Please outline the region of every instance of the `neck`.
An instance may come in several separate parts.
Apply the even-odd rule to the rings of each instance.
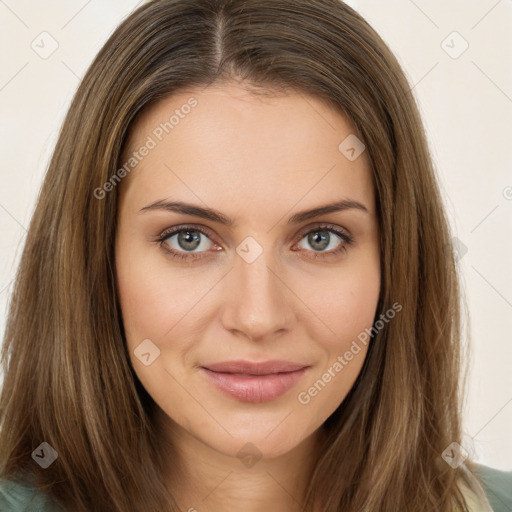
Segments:
[[[189,512],[219,512],[237,510],[248,512],[303,512],[304,498],[317,457],[323,432],[320,428],[289,452],[277,457],[256,459],[235,457],[222,453],[199,440],[168,417],[161,409],[157,415],[160,426],[158,430],[165,438],[163,442],[174,449],[167,451],[169,460],[166,479],[171,493],[175,498],[181,510]]]

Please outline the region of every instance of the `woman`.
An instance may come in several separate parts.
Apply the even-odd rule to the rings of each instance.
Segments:
[[[491,510],[487,497],[506,507],[508,474],[496,472],[505,485],[496,485],[495,472],[470,461],[461,445],[459,290],[450,234],[419,114],[403,72],[384,42],[356,12],[338,0],[154,0],[140,7],[117,28],[86,73],[65,120],[29,230],[9,313],[3,355],[5,377],[1,398],[1,451],[4,509],[21,510],[29,503],[40,510],[107,511],[256,511],[427,511]]]

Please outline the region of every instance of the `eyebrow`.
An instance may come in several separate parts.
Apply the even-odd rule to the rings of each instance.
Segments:
[[[142,208],[139,213],[143,213],[154,210],[164,210],[202,218],[231,227],[235,226],[235,220],[214,209],[201,207],[196,205],[179,201],[172,201],[160,200]],[[335,212],[350,210],[354,209],[368,213],[369,212],[365,205],[357,201],[349,199],[339,201],[321,206],[295,214],[288,219],[287,224],[297,224],[319,216]]]

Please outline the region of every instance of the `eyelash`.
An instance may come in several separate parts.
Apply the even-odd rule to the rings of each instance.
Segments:
[[[185,260],[195,260],[204,257],[199,253],[189,253],[176,251],[164,245],[166,240],[174,235],[184,231],[197,231],[209,238],[211,238],[208,232],[199,226],[180,226],[176,228],[172,228],[161,233],[155,241],[161,245],[162,249],[174,258]],[[313,258],[326,258],[337,255],[343,252],[347,252],[349,247],[353,244],[354,238],[350,235],[340,230],[329,224],[325,224],[316,227],[305,232],[300,236],[299,241],[311,233],[326,231],[335,234],[341,238],[343,242],[338,248],[327,252],[308,251],[313,253]]]

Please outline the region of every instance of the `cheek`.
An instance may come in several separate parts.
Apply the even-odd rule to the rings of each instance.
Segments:
[[[325,356],[319,366],[307,381],[298,398],[299,404],[308,405],[305,411],[323,416],[328,415],[341,403],[353,385],[361,370],[366,356],[380,292],[380,266],[378,258],[363,258],[356,264],[339,268],[339,272],[332,272],[329,278],[318,279],[315,287],[309,287],[308,302],[316,317],[322,320],[322,327],[308,334],[323,348]]]
[[[373,324],[380,293],[380,265],[377,258],[362,258],[355,264],[341,266],[335,271],[330,270],[329,276],[316,275],[314,282],[304,281],[297,293],[307,298],[307,304],[315,316],[320,319],[323,326],[321,330],[310,334],[312,339],[320,340],[325,349],[330,353],[345,351],[345,347],[362,332]]]
[[[197,290],[190,286],[191,275],[187,273],[174,273],[169,271],[169,264],[163,256],[154,247],[132,246],[128,247],[121,239],[116,256],[116,265],[119,299],[121,304],[123,319],[129,343],[136,343],[138,338],[153,338],[160,340],[190,309],[192,304],[199,299]]]
[[[188,314],[193,306],[200,298],[200,291],[191,286],[191,275],[183,276],[169,270],[168,261],[153,248],[138,247],[134,244],[123,244],[121,240],[117,247],[116,264],[118,291],[130,360],[137,376],[145,388],[158,404],[166,404],[170,396],[175,396],[173,405],[184,402],[179,386],[172,376],[181,381],[185,378],[180,372],[183,364],[183,357],[190,343],[190,334],[193,330]],[[150,362],[147,366],[141,358],[143,353],[149,353]]]

